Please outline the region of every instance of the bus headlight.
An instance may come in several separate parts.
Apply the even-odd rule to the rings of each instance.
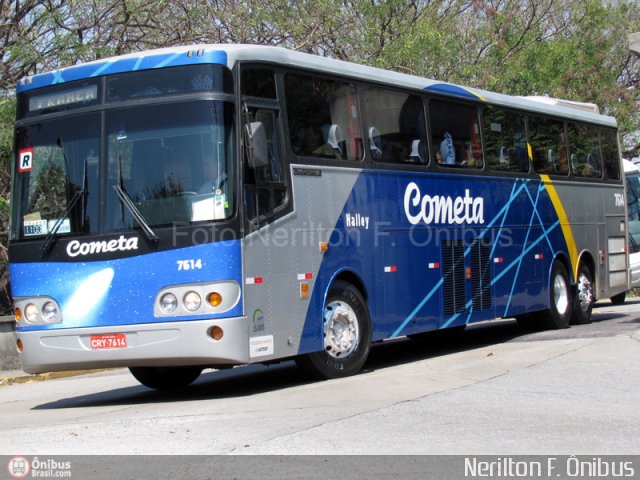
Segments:
[[[188,311],[193,312],[197,311],[201,304],[201,297],[195,291],[191,291],[184,295],[183,302],[184,306]]]
[[[57,306],[52,302],[46,302],[42,308],[42,315],[45,321],[53,324],[56,320],[59,312]]]
[[[24,320],[28,326],[43,325],[59,324],[63,322],[63,316],[62,311],[58,303],[52,297],[44,296],[38,297],[14,297],[15,307],[15,315],[17,321]]]
[[[39,313],[39,311],[36,305],[32,303],[28,303],[30,304],[27,304],[24,310],[25,319],[29,322],[32,323],[36,321],[38,317]]]
[[[161,289],[155,297],[153,309],[154,316],[158,318],[200,315],[218,315],[227,312],[236,306],[241,298],[241,288],[238,282],[231,280],[218,280],[218,281],[176,285],[167,286]]]
[[[161,297],[160,302],[160,306],[164,312],[169,314],[174,312],[177,309],[178,303],[177,297],[171,293],[166,293]]]

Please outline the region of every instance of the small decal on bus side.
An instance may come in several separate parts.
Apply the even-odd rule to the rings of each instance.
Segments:
[[[187,260],[178,260],[177,263],[178,267],[178,271],[185,271],[198,269],[202,269],[203,264],[201,259],[191,259]]]
[[[322,176],[322,172],[320,169],[308,168],[293,168],[293,174],[297,176],[309,176],[318,177]]]
[[[250,357],[258,357],[270,355],[274,355],[274,339],[272,334],[267,336],[263,336],[250,338]]]
[[[623,207],[624,205],[624,199],[623,194],[619,193],[614,193],[615,199],[615,206],[618,207]]]

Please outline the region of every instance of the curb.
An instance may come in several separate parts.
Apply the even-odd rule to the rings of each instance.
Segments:
[[[0,387],[18,384],[22,384],[48,380],[65,378],[114,370],[116,370],[111,368],[106,369],[76,370],[71,371],[51,372],[36,374],[30,374],[20,371],[12,372],[7,375],[0,374]]]

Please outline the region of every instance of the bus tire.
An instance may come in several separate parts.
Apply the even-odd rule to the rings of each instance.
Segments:
[[[197,379],[202,371],[202,367],[194,366],[187,366],[185,367],[129,367],[131,374],[143,385],[158,390],[175,390],[185,388]]]
[[[625,303],[626,295],[627,292],[623,292],[621,293],[610,297],[610,300],[613,305],[621,305]]]
[[[567,271],[562,262],[556,261],[553,265],[551,273],[551,279],[549,287],[550,303],[550,308],[542,313],[545,326],[550,329],[561,329],[568,328],[572,312],[572,303],[573,297]]]
[[[354,374],[360,370],[368,357],[371,341],[371,326],[367,304],[359,290],[349,283],[338,280],[330,287],[323,313],[323,322],[324,350],[299,356],[295,359],[298,366],[311,376],[321,379],[328,379],[344,377]]]
[[[571,320],[571,323],[578,325],[591,323],[591,317],[594,300],[593,283],[593,279],[589,268],[581,264],[578,274],[573,303],[573,308]]]

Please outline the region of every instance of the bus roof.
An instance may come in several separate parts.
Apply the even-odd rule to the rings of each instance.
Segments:
[[[202,44],[159,49],[132,53],[120,56],[102,59],[24,78],[18,82],[17,91],[21,92],[29,90],[103,75],[183,65],[209,63],[227,65],[230,69],[239,61],[263,62],[337,75],[423,91],[428,91],[448,96],[475,100],[484,103],[595,123],[612,127],[617,125],[615,118],[595,113],[593,109],[576,109],[574,104],[581,103],[561,100],[553,102],[536,100],[525,97],[512,96],[476,89],[343,61],[294,51],[279,47],[254,45],[226,44]]]

